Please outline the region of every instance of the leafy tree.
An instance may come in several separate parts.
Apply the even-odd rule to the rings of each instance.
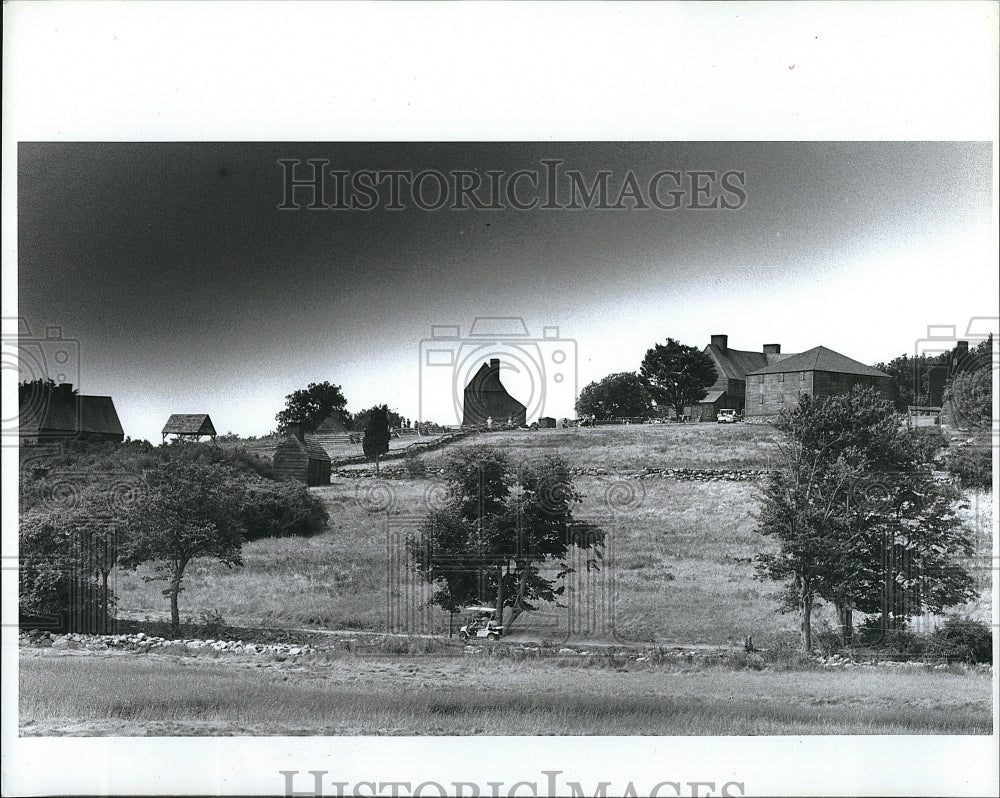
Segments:
[[[646,352],[639,374],[656,404],[673,408],[679,421],[685,408],[698,402],[706,397],[708,388],[716,382],[718,375],[711,358],[696,347],[685,345],[669,337],[665,344],[657,344]]]
[[[350,429],[357,431],[363,432],[369,424],[372,412],[378,410],[380,406],[373,406],[373,407],[362,411],[350,417]],[[395,411],[389,410],[387,414],[388,422],[388,426],[398,429],[404,427],[404,419]]]
[[[637,417],[651,415],[652,404],[647,387],[635,372],[631,372],[612,374],[597,382],[592,382],[582,389],[576,404],[577,416],[593,415],[600,419],[608,419],[616,417]]]
[[[175,631],[180,627],[178,599],[185,570],[191,560],[200,557],[212,557],[229,566],[242,565],[243,526],[241,513],[244,503],[246,477],[224,463],[214,463],[202,458],[171,457],[145,472],[125,512],[119,560],[123,566],[133,568],[145,562],[156,562],[155,570],[169,583],[163,594],[170,598],[171,622]]]
[[[758,573],[763,577],[789,582],[789,602],[799,610],[802,648],[811,650],[811,613],[816,600],[826,600],[836,606],[846,643],[850,641],[853,609],[883,613],[885,624],[897,629],[907,618],[925,608],[937,609],[963,602],[970,595],[971,579],[958,560],[972,554],[968,536],[953,512],[957,495],[949,486],[937,484],[920,456],[927,451],[923,441],[900,430],[890,405],[871,390],[861,388],[849,394],[830,397],[803,396],[796,408],[783,414],[777,424],[787,438],[780,448],[779,464],[765,484],[758,520],[760,532],[778,539],[780,552],[757,557]]]
[[[389,412],[386,405],[372,407],[368,412],[368,422],[365,428],[362,446],[365,457],[375,461],[377,474],[379,471],[379,460],[381,456],[389,451],[390,434],[389,429]]]
[[[460,451],[449,460],[444,470],[450,496],[445,506],[430,513],[408,546],[416,571],[426,582],[440,586],[430,601],[452,612],[468,604],[492,601],[502,624],[508,610],[507,628],[524,612],[534,610],[536,601],[556,602],[564,591],[563,578],[574,571],[567,561],[573,550],[589,552],[586,570],[597,570],[605,534],[594,525],[573,519],[573,507],[583,499],[574,487],[567,462],[552,455],[537,463],[527,463],[515,468],[503,451],[485,446]],[[541,569],[549,563],[560,566],[555,576],[549,579]]]
[[[322,383],[310,383],[307,388],[298,390],[286,396],[286,408],[277,413],[275,418],[278,423],[278,433],[285,435],[290,424],[299,424],[306,433],[314,432],[327,417],[334,414],[343,421],[345,420],[346,400],[339,385],[334,385],[327,381]]]

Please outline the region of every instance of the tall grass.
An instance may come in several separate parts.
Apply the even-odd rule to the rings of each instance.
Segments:
[[[587,679],[566,679],[566,671],[549,662],[445,661],[431,658],[403,666],[390,661],[332,662],[329,667],[290,671],[273,668],[245,668],[206,659],[23,657],[20,666],[20,721],[22,734],[313,734],[678,735],[991,733],[989,678],[945,673],[848,672],[802,673],[699,671],[687,673],[588,671]]]

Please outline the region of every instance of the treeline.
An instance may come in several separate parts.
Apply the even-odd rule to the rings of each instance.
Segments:
[[[231,566],[241,566],[243,543],[265,537],[316,535],[327,528],[328,514],[324,504],[300,483],[275,481],[269,463],[244,453],[204,444],[180,443],[154,447],[144,440],[121,443],[66,443],[53,455],[45,449],[23,448],[19,480],[20,610],[22,615],[106,614],[115,604],[107,575],[116,567],[134,568],[151,562],[154,578],[166,580],[173,627],[179,626],[178,599],[187,565],[194,558],[211,557]]]

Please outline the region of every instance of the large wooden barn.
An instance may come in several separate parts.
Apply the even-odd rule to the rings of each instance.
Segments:
[[[273,461],[276,478],[300,481],[311,487],[330,484],[331,460],[324,448],[316,441],[307,439],[299,425],[289,425],[289,434],[285,441],[280,444],[275,452]]]
[[[123,442],[124,432],[111,397],[74,394],[72,384],[64,383],[49,389],[19,391],[19,435],[22,443],[32,444],[63,440],[79,440]]]
[[[801,395],[828,396],[848,393],[858,385],[874,388],[885,399],[892,400],[892,378],[885,373],[822,346],[817,346],[747,374],[745,415],[748,419],[773,417],[786,408],[794,408]]]
[[[490,422],[497,426],[506,424],[509,420],[514,426],[523,426],[526,422],[526,406],[511,396],[500,381],[500,362],[498,358],[492,358],[488,364],[484,363],[469,382],[464,391],[463,420],[462,427],[481,427]]]
[[[719,410],[725,408],[743,412],[746,398],[746,377],[748,373],[775,363],[790,356],[781,354],[781,344],[765,344],[761,351],[738,350],[728,347],[728,335],[722,334],[711,335],[710,343],[703,350],[712,360],[718,376],[716,382],[709,388],[707,396],[696,406],[689,410],[693,421],[715,421]]]

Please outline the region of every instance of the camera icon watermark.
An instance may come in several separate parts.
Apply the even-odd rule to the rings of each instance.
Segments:
[[[912,381],[914,405],[911,409],[911,422],[915,413],[918,426],[922,413],[947,406],[950,423],[971,431],[991,430],[991,444],[995,449],[1000,443],[1000,422],[986,398],[995,373],[1000,371],[997,334],[1000,329],[1000,318],[979,316],[970,318],[962,335],[956,325],[928,325],[926,336],[915,341]]]
[[[27,436],[40,442],[46,437],[47,421],[50,411],[59,403],[58,424],[60,438],[80,431],[81,424],[79,402],[58,401],[64,397],[72,395],[73,385],[80,385],[80,344],[78,340],[64,336],[61,327],[53,326],[46,327],[44,335],[34,336],[25,318],[3,317],[0,339],[2,350],[2,369],[6,372],[17,372],[18,400],[16,408],[12,399],[4,402],[0,440],[4,446],[18,445],[21,437]]]
[[[543,417],[574,416],[578,385],[578,362],[577,343],[574,339],[562,337],[557,326],[544,326],[540,337],[532,336],[522,317],[476,317],[466,336],[459,325],[432,325],[430,337],[421,341],[419,347],[419,420],[424,423],[432,422],[444,426],[502,426],[508,423],[516,426]]]

